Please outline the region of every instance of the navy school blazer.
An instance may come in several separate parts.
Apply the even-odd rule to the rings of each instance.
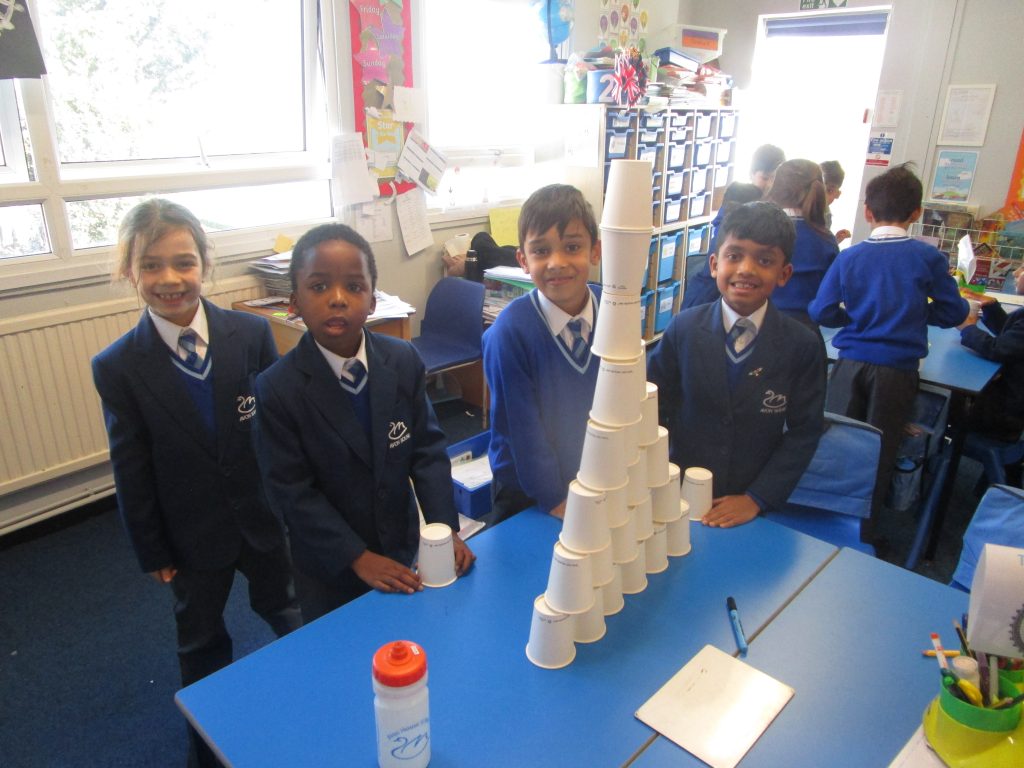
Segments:
[[[734,391],[729,390],[721,300],[682,311],[673,318],[653,354],[648,367],[648,378],[659,387],[660,422],[670,430],[670,459],[684,470],[695,465],[711,470],[715,496],[751,493],[771,508],[784,504],[813,456],[823,428],[826,379],[825,354],[821,338],[800,323],[782,314],[770,302],[754,348]]]
[[[325,584],[357,594],[366,588],[349,566],[366,549],[410,565],[415,557],[419,538],[418,497],[426,522],[442,522],[458,530],[446,440],[427,397],[423,364],[410,342],[365,331],[373,441],[368,440],[350,401],[308,330],[297,346],[257,379],[256,448],[270,504],[286,521],[295,569]]]
[[[221,309],[203,299],[208,323],[215,407],[216,435],[209,433],[148,312],[144,312],[137,326],[92,359],[93,378],[102,402],[120,514],[143,572],[151,572],[167,566],[210,569],[223,567],[236,561],[243,538],[261,552],[283,544],[283,526],[266,504],[251,438],[255,408],[254,391],[255,375],[278,359],[268,322],[254,315]]]

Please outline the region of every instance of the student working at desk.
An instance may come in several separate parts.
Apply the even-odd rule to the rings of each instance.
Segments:
[[[702,518],[707,525],[729,527],[748,522],[763,510],[784,504],[811,460],[822,432],[825,383],[824,347],[812,330],[777,310],[769,299],[775,287],[785,285],[792,273],[791,255],[796,235],[792,221],[781,209],[763,201],[737,207],[725,217],[719,236],[719,247],[709,262],[722,300],[676,314],[650,359],[647,377],[659,387],[660,421],[669,428],[671,460],[681,467],[702,466],[713,472],[714,496],[712,509]]]
[[[841,252],[825,275],[817,295],[808,308],[811,319],[824,326],[842,328],[831,340],[839,355],[830,375],[827,410],[869,423],[882,431],[877,481],[873,497],[871,517],[862,528],[862,537],[884,550],[886,543],[877,540],[878,519],[889,485],[902,433],[918,388],[920,359],[928,354],[927,326],[955,327],[968,315],[968,302],[959,296],[955,280],[949,274],[948,257],[932,246],[909,237],[906,229],[921,215],[922,183],[905,163],[869,181],[866,190],[864,217],[872,227],[870,238]]]
[[[410,594],[422,588],[419,576],[410,568],[419,546],[418,498],[427,522],[443,522],[453,529],[457,574],[466,573],[475,556],[460,539],[445,439],[426,394],[424,366],[410,342],[371,333],[363,327],[373,309],[377,270],[374,256],[367,241],[346,225],[330,224],[311,229],[296,244],[290,266],[293,310],[302,317],[308,329],[296,347],[257,379],[257,454],[271,506],[287,523],[295,570],[295,580],[304,619],[307,623],[371,589]]]
[[[489,459],[493,474],[493,516],[497,522],[535,504],[559,518],[563,515],[569,485],[578,471],[600,360],[591,353],[589,342],[595,326],[600,290],[587,284],[590,267],[599,263],[600,253],[597,224],[591,206],[577,189],[567,185],[549,185],[533,193],[521,209],[518,226],[520,246],[517,256],[522,269],[531,275],[536,289],[510,303],[483,337],[484,368],[491,393],[491,436]]]
[[[990,333],[977,326],[978,314],[972,311],[960,327],[962,344],[987,359],[1003,363],[1003,368],[972,404],[969,417],[971,429],[1003,442],[1016,442],[1024,429],[1024,309],[1008,314],[994,297],[973,293],[967,294],[980,302],[984,324]],[[1016,294],[1024,294],[1024,266],[1014,272]],[[1014,467],[1010,476],[1019,484],[1021,472],[1020,467]]]

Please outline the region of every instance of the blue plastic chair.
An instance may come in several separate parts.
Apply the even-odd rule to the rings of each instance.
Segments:
[[[1024,462],[1024,440],[1011,443],[1001,441],[975,433],[968,433],[965,440],[963,451],[963,455],[976,460],[982,464],[988,485],[1006,485],[1007,481],[1004,466]]]
[[[429,293],[419,335],[411,340],[424,363],[427,375],[432,375],[476,362],[482,358],[482,348],[484,288],[483,284],[455,277],[447,277],[440,280]]]
[[[814,456],[785,505],[768,513],[767,518],[838,546],[853,548],[873,556],[875,552],[872,546],[860,540],[862,520],[870,516],[872,497],[877,473],[881,435],[880,430],[867,424],[837,414],[825,412],[826,425]]]
[[[1014,547],[1024,547],[1024,491],[1005,485],[992,485],[984,494],[964,534],[961,555],[950,585],[969,593],[977,563],[985,543],[991,543]]]

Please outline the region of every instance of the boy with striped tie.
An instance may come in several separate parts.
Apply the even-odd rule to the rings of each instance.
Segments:
[[[466,573],[475,557],[460,539],[445,439],[427,396],[423,363],[409,341],[371,333],[363,326],[375,307],[376,263],[370,246],[362,236],[343,224],[326,224],[308,231],[295,245],[290,266],[292,310],[302,317],[308,329],[297,346],[257,379],[256,390],[260,406],[256,426],[256,450],[270,505],[286,521],[295,569],[295,582],[304,620],[308,623],[371,589],[389,593],[412,593],[422,589],[420,577],[411,567],[419,542],[418,498],[427,523],[440,522],[452,527],[457,574]]]
[[[811,460],[822,431],[825,388],[825,362],[822,342],[810,329],[780,313],[768,299],[775,288],[786,284],[792,273],[791,257],[796,229],[785,213],[770,203],[756,202],[737,207],[726,216],[719,233],[719,247],[709,263],[722,299],[683,311],[673,318],[650,359],[647,378],[659,386],[660,421],[670,430],[670,458],[682,468],[698,466],[711,470],[714,480],[713,508],[702,519],[707,526],[730,527],[746,523],[761,512],[784,503]]]
[[[543,187],[530,196],[521,209],[518,226],[520,246],[516,257],[537,288],[509,304],[483,336],[484,369],[490,390],[491,436],[489,458],[493,474],[491,522],[498,522],[534,504],[557,517],[563,516],[568,487],[578,469],[600,361],[590,350],[601,289],[587,284],[590,268],[600,261],[598,227],[590,205],[575,187],[557,184]]]

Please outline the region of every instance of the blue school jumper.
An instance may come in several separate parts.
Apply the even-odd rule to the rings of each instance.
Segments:
[[[365,331],[370,417],[370,437],[360,423],[353,400],[345,393],[309,331],[296,347],[258,377],[256,389],[260,407],[255,435],[257,452],[270,504],[287,522],[295,569],[335,594],[342,603],[369,590],[351,568],[351,563],[367,549],[410,566],[417,552],[419,536],[418,497],[426,522],[441,522],[459,530],[446,442],[427,396],[423,363],[410,342]]]
[[[648,379],[659,387],[660,422],[670,430],[670,460],[682,468],[701,466],[713,472],[714,497],[748,493],[769,509],[785,503],[814,454],[824,423],[825,363],[821,339],[801,323],[780,313],[770,302],[750,356],[744,361],[736,384],[731,388],[720,300],[676,314],[656,347],[648,363]]]
[[[807,318],[809,304],[815,298],[823,278],[839,252],[838,246],[833,236],[823,234],[815,230],[801,217],[791,217],[796,229],[796,237],[792,257],[793,273],[786,285],[777,288],[772,292],[771,301],[781,312],[799,319]]]
[[[966,300],[960,297],[955,280],[949,274],[948,257],[932,246],[905,236],[884,238],[872,237],[841,252],[826,274],[817,295],[808,308],[812,320],[824,326],[841,328],[831,341],[841,358],[910,371],[917,371],[920,359],[927,355],[927,326],[954,327],[965,319],[969,308]]]
[[[483,337],[484,368],[491,395],[491,435],[489,458],[494,478],[506,488],[518,489],[548,512],[566,499],[569,484],[578,472],[584,438],[601,360],[591,352],[583,362],[575,362],[562,340],[553,336],[535,290],[509,303]],[[601,289],[590,286],[595,314],[595,328]]]

